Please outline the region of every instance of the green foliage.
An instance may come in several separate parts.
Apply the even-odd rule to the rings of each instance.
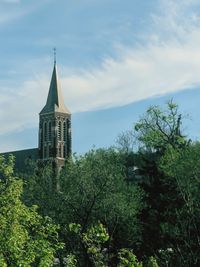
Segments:
[[[24,258],[29,257],[36,266],[47,266],[45,256],[48,249],[43,249],[53,243],[52,251],[57,249],[57,228],[52,228],[52,222],[44,216],[49,215],[53,221],[60,224],[59,237],[66,245],[66,251],[59,251],[58,258],[62,265],[91,267],[92,266],[126,266],[151,267],[180,266],[196,267],[200,266],[199,250],[200,240],[199,232],[200,216],[200,179],[200,147],[199,143],[193,144],[182,135],[182,116],[179,112],[177,105],[170,101],[165,111],[157,106],[150,107],[135,126],[135,132],[131,131],[122,133],[117,139],[118,149],[113,148],[93,150],[81,156],[76,156],[68,161],[65,169],[61,172],[60,177],[54,173],[51,162],[35,166],[34,171],[29,173],[29,178],[25,177],[23,199],[26,205],[33,207],[29,208],[21,202],[22,181],[13,177],[13,157],[9,158],[8,164],[0,156],[0,176],[1,180],[0,189],[0,203],[7,203],[0,208],[0,238],[10,239],[9,244],[0,242],[0,262],[0,266],[15,266],[7,262],[4,251],[10,251],[17,257]],[[140,150],[134,153],[133,146],[138,140],[140,144]],[[39,205],[39,211],[45,218],[39,216],[33,204]],[[47,225],[52,229],[44,238],[44,229],[48,229]],[[9,212],[9,204],[15,213]],[[19,233],[20,239],[16,237],[15,232]],[[12,227],[8,227],[7,220]],[[40,264],[42,258],[45,263]],[[36,243],[42,238],[41,243]],[[1,249],[5,245],[6,249]],[[51,257],[47,256],[51,262]]]
[[[13,175],[14,163],[14,156],[12,155],[9,156],[7,162],[6,162],[4,157],[0,155],[0,177],[2,181],[6,182],[6,180],[11,179],[12,175]]]
[[[80,238],[82,243],[86,249],[87,253],[88,254],[91,261],[96,267],[103,267],[107,266],[107,259],[106,255],[103,251],[103,244],[109,240],[109,236],[104,226],[100,223],[97,224],[93,226],[89,227],[87,231],[83,233],[80,232],[81,228],[79,224],[75,224],[73,223],[69,225],[70,231],[74,232],[74,233],[79,235]]]
[[[87,252],[92,260],[95,266],[99,267],[101,266],[103,267],[107,265],[105,262],[106,257],[102,251],[102,246],[105,242],[109,240],[109,236],[106,230],[100,222],[99,224],[94,226],[90,227],[86,233],[83,233],[83,242],[87,248]]]
[[[112,261],[111,260],[113,256],[109,251],[110,250],[104,246],[110,238],[106,229],[101,223],[99,223],[88,228],[86,232],[82,233],[81,230],[81,226],[74,223],[69,225],[70,230],[79,236],[85,248],[93,266],[100,267],[116,266],[119,267],[144,267],[142,266],[151,267],[159,267],[155,258],[151,256],[148,261],[147,266],[141,262],[139,262],[137,258],[131,249],[126,249],[124,248],[117,251],[118,264],[117,262],[116,265],[110,265]],[[73,267],[77,265],[72,265]]]
[[[173,212],[174,221],[166,221],[163,225],[163,232],[167,233],[174,241],[172,245],[175,254],[179,256],[179,264],[187,266],[199,266],[200,262],[199,252],[200,240],[199,228],[200,220],[200,197],[199,199],[200,191],[200,143],[196,143],[180,150],[176,150],[169,146],[167,153],[163,157],[160,166],[167,176],[166,183],[170,184],[174,183],[176,186],[176,199],[181,201],[181,205],[175,208]]]
[[[171,242],[169,242],[169,237],[167,233],[164,234],[163,229],[166,225],[166,221],[173,221],[174,217],[175,209],[182,205],[180,198],[177,199],[176,184],[172,179],[170,183],[166,183],[166,175],[159,165],[160,159],[167,151],[171,147],[175,150],[185,149],[190,143],[182,133],[182,115],[179,113],[177,105],[171,101],[168,101],[166,110],[161,109],[159,106],[151,106],[144,115],[140,118],[139,122],[135,124],[135,135],[140,144],[140,148],[136,156],[135,156],[137,164],[137,173],[140,178],[139,183],[146,193],[146,200],[147,208],[143,212],[141,221],[143,225],[143,240],[141,249],[145,255],[147,252],[149,255],[156,254],[159,249],[162,248],[171,247]]]
[[[69,225],[69,229],[72,233],[73,232],[77,234],[80,234],[81,230],[81,225],[79,224],[74,223],[70,223]]]
[[[156,259],[155,258],[151,256],[149,259],[147,266],[148,267],[159,267],[159,266]]]
[[[50,216],[55,221],[61,225],[60,236],[66,245],[67,251],[62,253],[64,258],[69,251],[75,252],[79,251],[84,262],[86,253],[78,240],[72,236],[72,232],[66,231],[66,226],[73,222],[82,225],[82,232],[85,232],[89,226],[101,221],[105,224],[112,237],[109,241],[115,251],[118,247],[133,245],[137,249],[141,240],[141,227],[139,223],[138,217],[143,207],[142,200],[144,195],[141,189],[136,185],[127,183],[123,155],[112,149],[100,149],[90,151],[83,156],[75,157],[68,161],[66,167],[62,172],[59,178],[60,190],[55,190],[54,183],[57,178],[51,170],[51,166],[45,166],[41,168],[36,167],[34,173],[26,179],[25,188],[25,195],[26,203],[30,205],[35,203],[40,207],[39,211],[44,215]]]
[[[83,240],[86,245],[91,248],[93,243],[95,242],[96,246],[100,245],[108,241],[109,237],[109,236],[106,230],[100,222],[99,224],[91,227],[89,229],[86,233],[83,234]]]
[[[62,190],[60,194],[59,211],[57,218],[60,223],[64,226],[73,222],[81,224],[83,233],[91,225],[101,220],[112,235],[112,239],[109,241],[115,250],[121,246],[133,245],[135,247],[139,246],[141,229],[138,220],[138,216],[143,207],[142,203],[143,193],[139,187],[133,184],[128,184],[125,180],[125,171],[121,154],[111,149],[105,150],[101,149],[96,151],[91,151],[85,155],[77,158],[73,161],[69,162],[61,176],[60,183]],[[66,246],[70,243],[70,247],[73,246],[75,250],[82,250],[81,246],[76,242],[67,231],[63,231],[65,240]]]
[[[52,167],[54,165],[51,161],[43,163],[41,162],[37,162],[29,161],[27,169],[29,169],[29,173],[26,173],[23,178],[24,184],[23,201],[29,206],[33,205],[37,205],[39,210],[40,214],[49,216],[53,219],[57,218],[56,217],[56,211],[58,207],[58,197],[59,199],[58,193],[56,190],[57,178]]]
[[[192,214],[199,211],[200,205],[199,198],[200,178],[199,180],[200,172],[200,159],[199,155],[200,151],[200,143],[197,143],[190,146],[183,150],[175,150],[170,147],[165,155],[162,159],[161,163],[161,167],[169,177],[173,177],[175,179],[177,186],[179,190],[179,193],[186,205],[189,213]]]
[[[13,157],[9,157],[8,162],[0,155],[0,178],[1,176],[0,185],[0,260],[1,266],[10,267],[20,266],[27,267],[36,266],[47,267],[52,264],[56,250],[62,246],[58,241],[58,227],[52,223],[51,219],[47,217],[43,218],[37,213],[36,206],[28,207],[23,204],[21,200],[21,197],[23,189],[23,185],[22,181],[13,175],[13,165],[14,161]]]
[[[77,265],[77,261],[76,257],[72,254],[68,254],[66,258],[66,261],[65,262],[67,267],[76,267]]]
[[[149,150],[154,151],[164,152],[166,148],[169,144],[174,147],[180,147],[185,146],[187,142],[181,132],[182,119],[182,115],[178,111],[178,106],[170,100],[167,104],[167,110],[163,110],[158,106],[153,106],[149,108],[144,116],[140,119],[138,123],[135,124],[135,130],[137,134],[137,137],[143,146]]]
[[[120,264],[119,262],[118,267],[143,267],[143,266],[142,262],[139,262],[136,257],[133,253],[132,250],[126,249],[121,249],[118,254],[119,256]]]

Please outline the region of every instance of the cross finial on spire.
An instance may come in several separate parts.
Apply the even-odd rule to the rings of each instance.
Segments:
[[[53,48],[54,54],[54,66],[56,63],[56,48],[55,47]]]

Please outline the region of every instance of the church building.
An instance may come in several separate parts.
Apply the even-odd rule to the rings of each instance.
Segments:
[[[22,171],[26,169],[26,161],[29,159],[46,161],[50,160],[54,162],[58,170],[64,166],[66,159],[70,157],[71,153],[71,145],[72,141],[71,136],[71,113],[65,105],[61,90],[60,84],[57,71],[56,61],[54,61],[54,65],[48,95],[47,100],[45,105],[39,114],[39,133],[38,148],[28,149],[19,151],[15,151],[3,153],[6,157],[10,154],[13,154],[15,157],[15,166],[17,170]]]

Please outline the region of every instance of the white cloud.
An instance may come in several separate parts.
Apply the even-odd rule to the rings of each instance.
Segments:
[[[180,6],[176,0],[172,1],[163,1],[160,9],[162,11],[160,16],[154,14],[152,30],[150,35],[146,37],[146,43],[140,46],[134,47],[121,47],[118,51],[118,59],[106,58],[98,68],[87,70],[69,70],[66,66],[61,66],[60,71],[62,75],[61,82],[66,104],[70,108],[72,112],[90,110],[123,105],[150,97],[189,88],[200,85],[200,27],[199,15],[194,7],[199,3],[194,0],[183,0]],[[0,99],[1,111],[0,115],[1,133],[2,134],[37,124],[38,120],[37,114],[44,105],[46,100],[50,79],[46,72],[33,79],[26,80],[15,90],[8,88],[0,89]],[[4,122],[6,117],[6,125]]]
[[[180,3],[178,0],[162,0],[160,8],[161,11],[160,16],[153,14],[153,21],[152,34],[146,37],[146,44],[138,47],[129,48],[125,47],[121,48],[118,59],[106,59],[99,68],[91,71],[86,71],[81,74],[66,78],[63,80],[66,90],[66,98],[71,105],[76,110],[85,110],[122,105],[126,104],[153,96],[193,87],[200,84],[200,28],[199,30],[200,22],[199,15],[196,7],[200,8],[200,3],[196,0],[185,0]]]
[[[0,0],[0,26],[4,25],[9,22],[11,22],[14,20],[22,18],[27,15],[35,11],[42,6],[49,2],[51,0],[47,0],[39,1],[38,2],[30,0],[31,1],[13,0]]]
[[[71,105],[75,111],[80,110],[96,109],[104,107],[119,106],[150,97],[188,88],[200,83],[200,53],[199,49],[200,43],[200,35],[197,39],[195,35],[196,44],[190,43],[183,45],[177,42],[170,42],[164,45],[149,45],[136,50],[132,50],[126,51],[124,56],[119,61],[108,60],[103,64],[102,69],[97,69],[92,72],[87,72],[80,75],[64,79],[63,84],[66,89],[65,97]]]

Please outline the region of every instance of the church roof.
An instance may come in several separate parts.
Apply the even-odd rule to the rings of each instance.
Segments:
[[[42,110],[41,110],[40,114],[50,113],[54,112],[58,112],[71,114],[69,110],[66,107],[64,103],[64,100],[62,95],[61,88],[59,81],[57,71],[57,67],[55,62],[54,65],[51,81],[48,96],[46,104]]]
[[[34,148],[30,149],[27,149],[18,151],[14,151],[10,152],[0,153],[2,155],[7,159],[10,156],[8,155],[13,155],[15,158],[15,162],[14,169],[20,172],[21,173],[25,173],[28,171],[30,171],[30,167],[29,162],[31,160],[35,161],[39,159],[39,153],[38,148]]]

